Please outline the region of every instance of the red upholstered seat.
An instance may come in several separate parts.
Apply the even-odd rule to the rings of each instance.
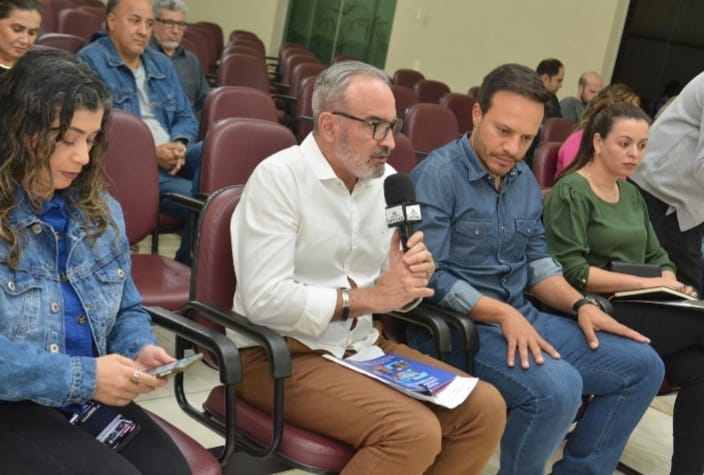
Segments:
[[[179,429],[157,415],[147,411],[148,413],[157,423],[171,438],[175,444],[184,456],[193,475],[221,475],[222,471],[221,467],[217,459],[205,448],[193,439]]]
[[[454,114],[451,110],[438,104],[424,103],[418,103],[409,108],[405,116],[403,131],[409,138],[417,154],[423,156],[453,140],[459,136],[458,124]]]
[[[473,121],[472,110],[476,100],[465,94],[451,92],[444,95],[440,100],[440,105],[448,108],[454,113],[457,120],[460,134],[464,134],[464,133],[473,131]]]
[[[396,84],[391,84],[391,89],[394,96],[396,109],[396,116],[402,119],[404,118],[409,107],[417,103],[417,99],[414,90],[408,87]]]
[[[412,145],[408,137],[403,134],[399,134],[395,136],[395,147],[392,151],[388,159],[388,163],[401,173],[410,173],[417,163],[416,155]]]
[[[392,83],[407,87],[412,89],[419,80],[425,79],[425,76],[420,72],[413,69],[401,68],[395,71],[392,79]]]
[[[419,103],[439,103],[441,97],[450,92],[451,92],[448,85],[440,81],[427,79],[423,79],[414,84],[413,88]]]
[[[231,117],[247,117],[278,122],[279,114],[273,99],[270,95],[258,89],[241,86],[221,86],[211,90],[206,98],[201,117],[201,139],[205,137],[211,125],[220,120]]]
[[[564,142],[571,133],[573,132],[575,123],[570,120],[557,117],[549,118],[544,120],[539,134],[540,142]]]
[[[545,197],[554,184],[556,167],[557,167],[558,152],[562,142],[543,142],[538,147],[534,155],[532,169],[534,174],[544,196]]]

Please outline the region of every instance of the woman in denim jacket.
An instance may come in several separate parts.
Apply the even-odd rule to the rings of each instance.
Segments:
[[[4,473],[104,474],[109,473],[188,473],[187,463],[172,441],[133,401],[136,396],[162,386],[167,382],[142,373],[143,369],[173,361],[164,349],[157,345],[139,295],[130,275],[130,253],[120,206],[107,193],[100,158],[106,144],[104,130],[109,119],[111,106],[108,92],[99,79],[73,56],[58,50],[31,51],[0,79],[0,448],[0,466]],[[140,424],[141,431],[120,452],[98,441],[92,435],[68,421],[92,399]]]

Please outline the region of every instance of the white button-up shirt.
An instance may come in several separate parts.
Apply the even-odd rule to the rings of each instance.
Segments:
[[[385,177],[396,172],[388,164],[382,178],[357,181],[352,194],[335,174],[311,134],[298,146],[293,146],[264,160],[251,175],[231,221],[233,256],[237,280],[233,309],[251,320],[295,339],[312,349],[326,350],[339,357],[348,349],[359,351],[370,347],[380,335],[373,327],[371,314],[346,321],[331,322],[336,306],[338,288],[349,287],[348,277],[361,288],[371,287],[380,276],[387,262],[392,231],[386,226],[383,187]],[[233,332],[228,332],[240,347],[253,346],[255,342]]]

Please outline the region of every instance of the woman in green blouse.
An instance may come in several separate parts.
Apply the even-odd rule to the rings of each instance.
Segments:
[[[695,296],[697,291],[676,280],[674,266],[657,240],[648,217],[647,209],[639,192],[630,182],[621,179],[634,171],[642,159],[648,139],[649,119],[639,108],[628,103],[617,103],[603,110],[588,123],[576,159],[560,176],[545,202],[544,221],[549,251],[563,266],[565,276],[570,283],[583,291],[608,295],[617,291],[664,286]],[[613,315],[622,322],[649,337],[652,345],[664,360],[669,381],[680,388],[675,405],[673,421],[674,439],[671,475],[702,474],[704,470],[704,313],[700,311],[676,309],[661,306],[616,302]],[[646,278],[607,270],[610,262],[622,262],[658,265],[661,270],[661,276]]]

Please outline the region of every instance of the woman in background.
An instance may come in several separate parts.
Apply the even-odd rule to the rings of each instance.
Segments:
[[[106,147],[105,129],[112,109],[109,94],[102,82],[74,56],[60,50],[48,49],[28,52],[0,80],[0,274],[0,469],[3,473],[102,474],[188,474],[187,463],[174,443],[133,400],[139,396],[167,383],[142,371],[174,360],[157,344],[131,275],[130,253],[122,212],[116,201],[107,194],[100,156]],[[68,422],[91,399],[140,424],[142,430],[119,452],[96,440],[95,436]]]
[[[34,45],[39,33],[42,17],[42,5],[40,0],[0,0],[0,76],[8,70]]]
[[[611,294],[617,291],[663,286],[696,296],[696,290],[676,280],[673,265],[658,241],[649,219],[645,202],[635,185],[620,178],[630,175],[641,162],[648,139],[649,119],[638,106],[625,102],[610,105],[595,115],[586,125],[577,158],[562,174],[546,199],[543,216],[549,252],[562,264],[565,278],[576,288],[590,293]],[[704,471],[704,316],[701,309],[697,310],[615,301],[613,314],[619,321],[649,337],[653,347],[664,360],[668,382],[680,388],[674,407],[673,426],[674,439],[671,475],[701,475]],[[661,269],[661,276],[649,278],[609,271],[610,262],[651,264]]]
[[[605,108],[612,104],[620,102],[626,102],[640,107],[640,99],[636,92],[628,86],[624,84],[612,84],[601,90],[589,103],[579,122],[577,124],[574,131],[565,141],[559,149],[555,175],[556,180],[559,174],[570,165],[575,158],[579,149],[583,134],[583,130],[588,122],[592,120],[595,115]]]

